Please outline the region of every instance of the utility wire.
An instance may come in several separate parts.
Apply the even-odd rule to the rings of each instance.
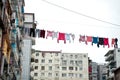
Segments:
[[[120,24],[117,24],[106,21],[100,19],[90,16],[86,15],[76,11],[69,9],[64,7],[50,2],[45,0],[41,0],[47,3],[60,8],[68,11],[82,16],[95,20],[105,23],[110,24],[116,26],[120,26]]]

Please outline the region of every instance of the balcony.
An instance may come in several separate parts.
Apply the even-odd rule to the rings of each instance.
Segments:
[[[114,54],[110,54],[106,57],[105,61],[110,61],[114,59]]]
[[[114,53],[114,50],[110,50],[104,55],[107,56]]]
[[[15,11],[16,11],[16,6],[18,6],[18,1],[16,0],[9,0],[9,1],[11,5],[12,10]]]
[[[109,66],[110,65],[116,64],[116,61],[112,60],[109,62]]]
[[[9,0],[9,1],[11,4],[12,5],[18,5],[18,0]]]

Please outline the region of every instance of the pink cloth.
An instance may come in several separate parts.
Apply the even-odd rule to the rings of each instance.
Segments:
[[[49,31],[47,30],[46,40],[48,37],[53,37],[53,31]]]
[[[86,42],[85,37],[85,36],[80,35],[79,42]]]
[[[112,38],[111,44],[112,48],[115,43],[115,40],[116,39]]]
[[[86,44],[88,44],[88,42],[92,42],[92,36],[86,36]]]

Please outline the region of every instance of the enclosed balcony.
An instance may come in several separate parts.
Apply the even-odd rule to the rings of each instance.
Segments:
[[[16,9],[17,4],[18,6],[18,0],[9,0],[11,5],[12,10],[15,11]]]

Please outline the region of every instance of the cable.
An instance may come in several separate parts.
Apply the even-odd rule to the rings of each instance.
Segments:
[[[116,26],[120,26],[120,24],[117,24],[106,21],[99,19],[98,19],[94,17],[83,14],[78,12],[64,7],[50,2],[45,0],[41,0],[43,1],[54,6],[61,8],[68,11],[82,16],[95,20],[105,23],[110,24]]]

